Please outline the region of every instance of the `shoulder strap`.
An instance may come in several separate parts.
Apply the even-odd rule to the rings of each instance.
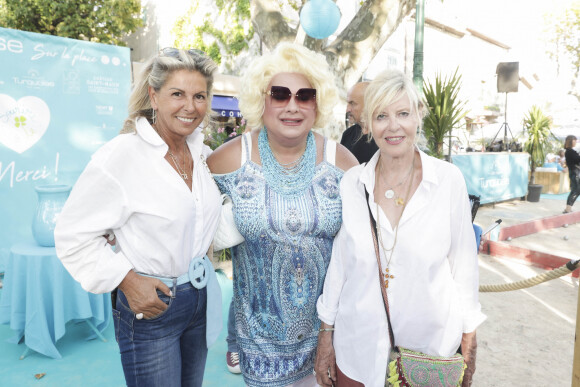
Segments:
[[[369,194],[365,185],[365,191],[366,201],[369,213],[373,242],[377,261],[378,265],[379,283],[386,312],[388,324],[389,332],[389,336],[392,348],[395,348],[395,342],[394,335],[391,324],[390,319],[389,307],[388,300],[385,288],[383,285],[382,271],[382,267],[380,258],[380,254],[378,246],[377,237],[377,229],[376,222],[373,216],[370,208],[369,199]],[[381,215],[377,213],[377,217]]]
[[[324,151],[324,157],[327,162],[332,165],[336,165],[336,154],[337,144],[335,141],[325,138]]]
[[[251,132],[247,132],[242,135],[242,139],[241,144],[242,147],[241,152],[241,162],[240,167],[244,165],[247,160],[251,160],[252,149],[252,145]]]

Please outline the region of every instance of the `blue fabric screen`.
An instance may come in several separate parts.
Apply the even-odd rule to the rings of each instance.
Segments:
[[[37,203],[36,185],[55,184],[73,184],[86,165],[92,153],[104,143],[119,133],[127,113],[127,106],[131,84],[131,66],[129,48],[101,44],[9,29],[0,28],[0,261],[0,272],[2,272],[12,244],[32,239],[31,226]]]

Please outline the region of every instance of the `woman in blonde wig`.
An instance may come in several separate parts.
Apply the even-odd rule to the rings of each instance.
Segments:
[[[233,198],[235,223],[246,241],[233,248],[235,323],[241,370],[248,386],[316,386],[313,368],[320,322],[316,316],[315,303],[320,294],[330,257],[333,239],[341,224],[341,201],[338,188],[344,171],[357,164],[356,159],[343,147],[313,132],[313,128],[321,128],[328,123],[338,96],[325,57],[298,45],[283,42],[272,53],[257,59],[244,75],[239,98],[239,106],[252,131],[223,145],[210,156],[208,163],[220,190]]]

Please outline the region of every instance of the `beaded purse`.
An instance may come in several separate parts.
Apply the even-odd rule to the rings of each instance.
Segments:
[[[409,350],[401,347],[397,347],[391,353],[391,359],[388,366],[385,386],[398,386],[403,387],[426,386],[461,386],[465,367],[463,356],[459,354],[449,357],[430,356],[426,354]]]
[[[458,353],[450,357],[433,356],[396,346],[393,331],[391,326],[388,300],[382,277],[382,270],[377,239],[377,227],[369,206],[369,213],[374,246],[379,269],[379,281],[388,323],[390,340],[392,349],[385,379],[385,387],[393,386],[402,387],[461,387],[465,370],[466,366],[462,355]],[[368,206],[369,195],[365,187],[366,200]]]

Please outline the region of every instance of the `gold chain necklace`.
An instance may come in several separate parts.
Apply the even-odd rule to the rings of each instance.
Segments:
[[[410,181],[408,185],[405,197],[403,201],[403,207],[400,214],[395,226],[395,235],[393,244],[390,249],[386,249],[383,241],[381,228],[380,225],[380,220],[379,205],[380,204],[376,203],[377,209],[377,226],[379,237],[379,241],[384,253],[386,257],[388,251],[390,251],[389,259],[388,259],[384,275],[383,273],[384,281],[384,285],[386,290],[389,285],[389,280],[396,278],[390,272],[390,265],[396,243],[397,243],[399,224],[407,204],[407,200],[409,195],[413,180],[414,176],[414,168],[415,156],[413,152],[413,167],[411,170],[412,172]],[[380,163],[379,165],[379,171],[380,169]]]
[[[389,187],[382,173],[382,163],[379,164],[379,173],[380,177],[385,185],[387,189],[384,195],[386,199],[392,199],[395,195],[394,187],[395,189],[402,184],[407,180],[414,168],[415,157],[413,153],[413,160],[412,165],[409,171],[403,179],[399,183],[394,186]],[[398,206],[403,205],[405,200],[400,197],[395,197],[395,204]]]
[[[186,165],[186,158],[188,153],[187,150],[187,146],[185,142],[184,144],[183,165],[183,169],[179,167],[179,165],[175,156],[171,151],[172,150],[168,150],[168,153],[174,164],[177,170],[177,171],[184,180],[187,181],[189,177],[188,173],[186,173],[187,168]],[[188,165],[189,167],[189,162]]]

